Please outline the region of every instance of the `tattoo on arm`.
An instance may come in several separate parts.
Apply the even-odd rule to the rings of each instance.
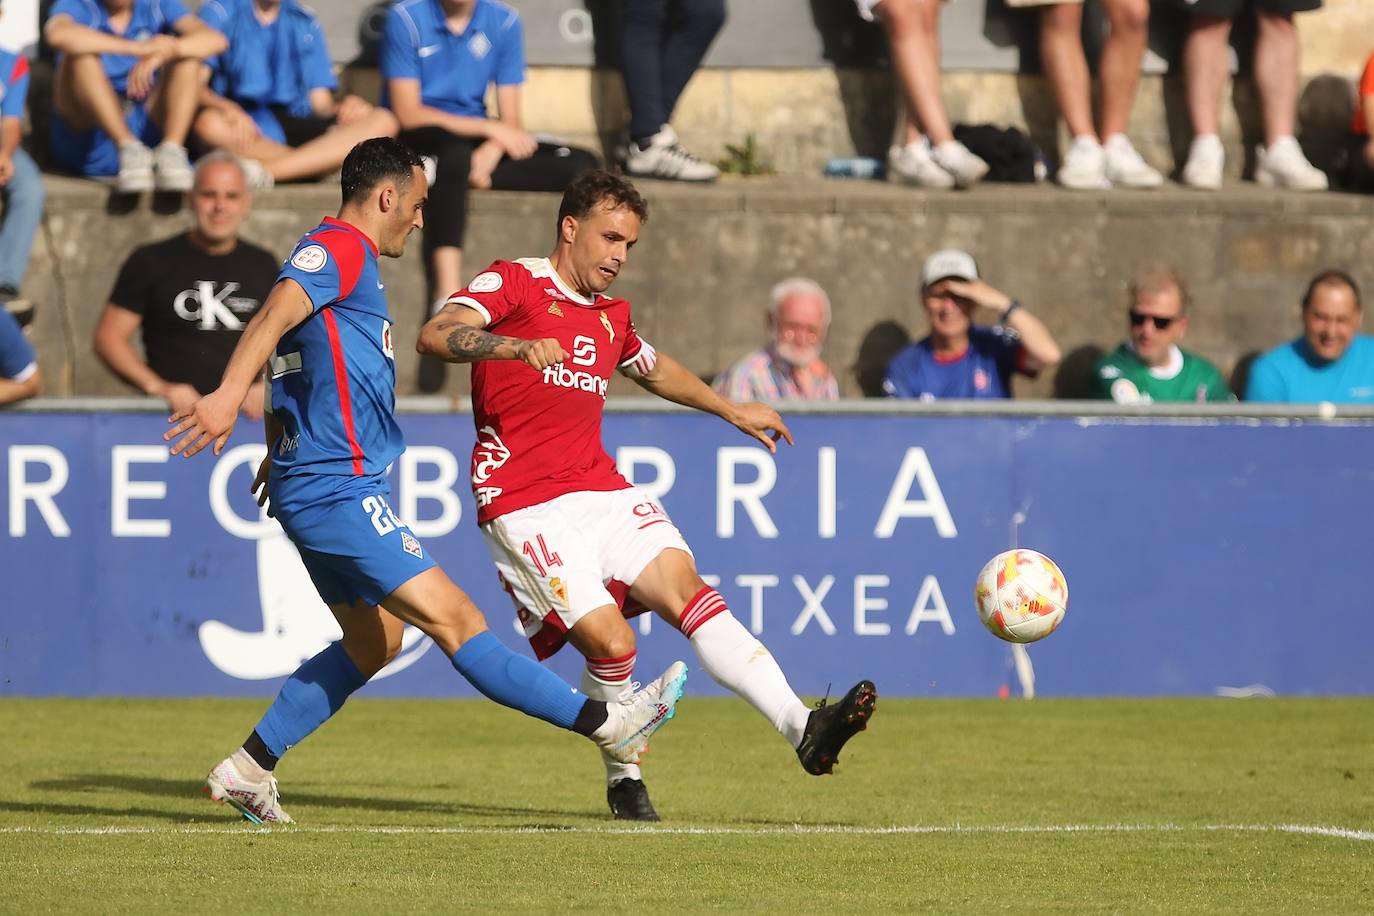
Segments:
[[[498,335],[494,335],[482,329],[466,325],[459,325],[445,338],[450,354],[463,359],[474,360],[492,358],[499,347],[507,346],[513,350],[521,343],[520,339]]]

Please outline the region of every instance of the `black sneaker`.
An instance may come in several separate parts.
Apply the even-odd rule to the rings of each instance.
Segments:
[[[644,782],[638,779],[626,778],[610,784],[607,790],[607,800],[614,818],[620,820],[630,820],[656,822],[661,820],[651,802]]]
[[[866,728],[868,721],[876,710],[877,695],[875,686],[871,681],[865,680],[855,685],[837,704],[827,705],[824,699],[809,716],[797,754],[806,772],[812,775],[826,775],[832,773],[841,749],[850,738]]]

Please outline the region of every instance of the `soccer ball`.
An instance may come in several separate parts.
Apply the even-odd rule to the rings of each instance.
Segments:
[[[1029,643],[1044,638],[1056,629],[1064,617],[1068,596],[1066,580],[1058,566],[1046,556],[1034,550],[1019,548],[1001,553],[988,562],[979,574],[975,588],[975,599],[978,615],[987,629],[1000,639],[1017,643]]]

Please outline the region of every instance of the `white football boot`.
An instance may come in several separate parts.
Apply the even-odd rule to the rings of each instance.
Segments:
[[[653,734],[675,716],[676,706],[683,694],[688,675],[687,665],[677,660],[660,677],[641,690],[620,701],[607,703],[608,720],[590,736],[611,758],[622,763],[637,763],[639,755]]]
[[[239,750],[236,755],[226,758],[212,769],[206,779],[206,791],[213,801],[233,807],[247,820],[256,824],[292,823],[293,819],[281,808],[277,780],[270,774],[262,781],[254,782],[245,777],[233,757],[244,752]]]

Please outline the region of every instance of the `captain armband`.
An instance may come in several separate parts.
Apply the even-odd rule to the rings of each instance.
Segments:
[[[630,378],[641,378],[651,373],[657,363],[657,356],[656,351],[648,342],[640,339],[640,348],[636,355],[622,362],[618,367],[621,374]]]

